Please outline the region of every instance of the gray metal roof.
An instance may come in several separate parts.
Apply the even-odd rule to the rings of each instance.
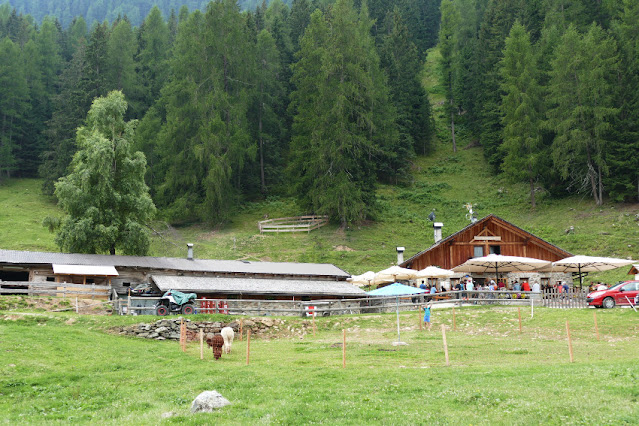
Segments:
[[[68,264],[125,267],[151,269],[160,269],[197,272],[263,274],[332,277],[346,278],[351,275],[332,264],[321,264],[274,262],[260,262],[233,260],[224,260],[196,259],[157,257],[86,254],[79,254],[0,250],[0,264],[20,264],[24,265],[51,264]]]
[[[366,293],[359,288],[347,282],[343,281],[299,280],[270,279],[234,278],[223,278],[201,277],[153,275],[152,280],[162,292],[171,289],[187,292],[208,293],[241,294],[288,295],[365,297]]]

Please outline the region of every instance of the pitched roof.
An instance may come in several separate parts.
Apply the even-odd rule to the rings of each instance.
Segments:
[[[536,240],[554,251],[560,252],[567,257],[573,255],[557,246],[546,241],[515,225],[493,214],[491,214],[473,223],[468,225],[460,230],[441,240],[424,250],[414,255],[410,258],[399,265],[400,266],[405,267],[415,259],[427,252],[456,238],[460,234],[473,227],[479,227],[484,223],[490,220],[500,222],[514,228],[524,234],[533,236]]]
[[[278,295],[337,296],[365,297],[366,293],[355,285],[342,281],[300,280],[272,279],[200,277],[184,276],[152,275],[153,282],[163,291],[171,289],[188,292],[234,294],[257,294]]]
[[[196,272],[260,274],[308,276],[346,278],[351,275],[332,264],[293,263],[283,262],[261,262],[234,260],[189,259],[181,258],[109,255],[89,254],[79,254],[0,250],[0,264],[63,264],[126,267],[152,269],[161,269]]]

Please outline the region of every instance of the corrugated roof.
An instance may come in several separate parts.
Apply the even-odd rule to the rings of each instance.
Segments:
[[[153,275],[152,280],[162,292],[171,289],[187,292],[236,294],[294,295],[323,296],[336,296],[365,297],[366,293],[359,288],[347,282],[343,281],[299,280],[269,279],[200,277]]]
[[[339,277],[347,278],[351,275],[332,264],[290,263],[280,262],[255,262],[251,261],[196,259],[157,257],[86,254],[78,254],[0,250],[0,263],[11,264],[63,264],[90,265],[155,269],[162,269],[197,272],[289,275],[306,276]]]
[[[69,275],[92,276],[117,276],[119,275],[115,267],[111,266],[81,265],[70,265],[52,264],[54,274],[59,275]]]

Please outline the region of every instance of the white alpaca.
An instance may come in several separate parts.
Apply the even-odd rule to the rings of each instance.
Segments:
[[[221,329],[221,334],[224,340],[223,351],[223,353],[230,354],[231,350],[231,346],[233,342],[234,336],[234,332],[232,328],[230,327],[225,327]]]

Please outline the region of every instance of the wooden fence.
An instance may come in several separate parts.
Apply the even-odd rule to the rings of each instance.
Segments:
[[[283,232],[309,232],[312,230],[320,228],[328,223],[328,216],[299,216],[295,217],[288,217],[264,220],[257,223],[260,233],[269,232],[274,232],[278,233]]]
[[[584,308],[588,307],[586,300],[588,289],[569,288],[567,292],[559,292],[554,288],[546,290],[543,294],[543,306],[553,308]]]
[[[29,296],[41,295],[59,297],[71,297],[69,296],[84,298],[108,298],[112,286],[91,284],[78,284],[64,283],[46,282],[0,281],[0,294],[28,295]]]

